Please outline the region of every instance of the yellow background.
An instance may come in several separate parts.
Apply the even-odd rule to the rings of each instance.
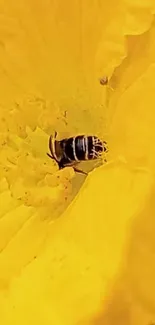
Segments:
[[[32,324],[73,325],[101,324],[112,325],[146,325],[155,324],[155,200],[155,184],[154,180],[155,160],[155,80],[155,5],[153,0],[120,0],[116,1],[84,0],[25,0],[15,1],[0,1],[0,199],[0,322],[4,325]],[[108,164],[100,167],[91,172],[87,178],[75,174],[71,167],[59,172],[56,164],[45,155],[48,150],[48,138],[56,129],[61,137],[86,133],[95,134],[108,141],[109,149]],[[101,86],[99,79],[108,75],[109,86]]]

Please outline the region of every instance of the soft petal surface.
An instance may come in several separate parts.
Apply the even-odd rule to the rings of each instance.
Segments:
[[[124,325],[147,325],[155,323],[154,261],[155,242],[154,237],[155,217],[155,180],[154,176],[155,162],[154,94],[155,90],[154,76],[155,70],[155,26],[154,19],[155,5],[154,1],[111,0],[107,2],[103,1],[48,1],[24,0],[14,3],[10,0],[4,1],[0,1],[0,147],[0,322],[5,325],[32,324],[79,325],[89,324]],[[85,133],[96,134],[108,141],[109,146],[108,163],[89,173],[87,178],[75,174],[72,167],[59,171],[55,162],[47,157],[49,135],[57,130],[61,137]],[[98,79],[108,76],[110,84],[102,87]],[[89,170],[88,164],[84,164],[85,168]]]

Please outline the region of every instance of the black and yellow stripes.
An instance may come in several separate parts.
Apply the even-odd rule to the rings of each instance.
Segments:
[[[50,137],[49,142],[49,148],[51,152],[51,158],[55,159],[58,163],[61,168],[66,167],[64,166],[74,165],[81,161],[89,160],[93,160],[99,158],[102,152],[108,151],[107,150],[106,142],[102,142],[97,136],[78,135],[78,136],[68,138],[58,141],[54,138]]]

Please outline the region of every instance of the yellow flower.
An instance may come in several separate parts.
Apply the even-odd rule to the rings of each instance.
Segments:
[[[153,0],[83,1],[60,0],[54,1],[22,0],[17,3],[8,0],[0,4],[1,19],[0,30],[0,64],[1,70],[0,93],[0,227],[0,322],[4,325],[20,324],[71,325],[103,324],[110,325],[147,325],[155,323],[155,304],[154,281],[155,266],[154,255],[155,248],[154,231],[155,205],[154,201],[155,139],[155,95],[155,24],[154,19],[155,5]],[[72,168],[67,168],[60,171],[54,161],[48,158],[48,137],[56,130],[63,137],[83,133],[95,134],[108,141],[109,147],[108,163],[97,168],[86,177],[75,174]],[[102,86],[99,79],[107,77],[109,81],[108,85]],[[86,163],[85,168],[90,169]]]

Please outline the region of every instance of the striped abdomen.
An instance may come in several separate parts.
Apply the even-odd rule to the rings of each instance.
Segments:
[[[102,152],[106,150],[106,146],[105,148],[104,144],[98,137],[94,136],[87,136],[81,135],[79,136],[73,137],[66,139],[60,141],[60,145],[62,149],[63,153],[63,159],[66,158],[66,160],[71,161],[77,161],[86,160],[97,159]]]

